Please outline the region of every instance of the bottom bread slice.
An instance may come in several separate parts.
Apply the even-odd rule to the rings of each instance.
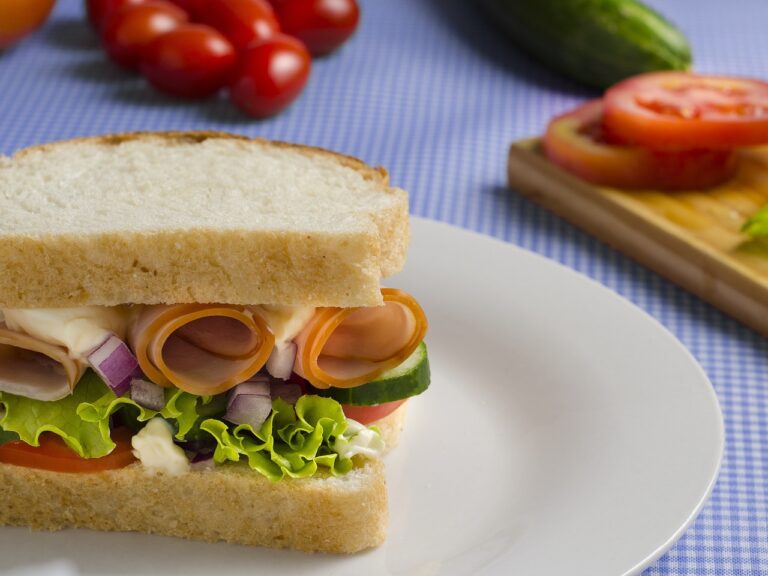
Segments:
[[[347,475],[337,477],[327,476],[271,482],[244,464],[228,464],[207,470],[194,471],[178,476],[149,473],[139,462],[119,470],[96,473],[61,473],[0,463],[0,525],[26,526],[43,530],[58,530],[66,528],[86,528],[108,531],[134,531],[214,542],[221,541],[246,545],[296,549],[309,552],[352,553],[380,545],[385,541],[388,518],[387,492],[384,467],[382,460],[363,460]],[[376,423],[389,449],[398,444],[407,408],[403,405],[390,415]]]
[[[372,459],[342,477],[318,477],[272,482],[241,464],[224,465],[210,470],[196,471],[177,476],[150,473],[139,463],[119,470],[97,473],[76,474],[46,471],[5,464],[0,464],[0,523],[49,530],[78,527],[109,531],[135,531],[215,542],[222,541],[248,545],[295,549],[312,552],[352,553],[381,544],[386,537],[387,499],[383,462]]]

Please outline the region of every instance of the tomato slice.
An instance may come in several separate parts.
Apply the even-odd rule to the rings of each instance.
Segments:
[[[108,455],[101,458],[82,458],[69,448],[59,436],[51,433],[45,433],[40,436],[39,442],[40,446],[34,447],[17,440],[0,445],[0,462],[26,467],[59,472],[81,473],[102,471],[123,468],[136,460],[131,449],[131,432],[123,427],[112,432],[112,439],[116,444],[116,448]]]
[[[658,149],[678,150],[696,148],[722,149],[768,143],[768,83],[751,79],[701,75],[679,72],[658,72],[633,77],[610,88],[605,95],[605,126],[608,131],[625,142]]]
[[[610,143],[602,132],[603,102],[596,99],[552,120],[547,129],[544,139],[544,149],[547,156],[554,163],[585,180],[598,185],[629,189],[652,189],[671,190],[708,188],[720,184],[732,176],[737,166],[737,153],[732,150],[657,151],[639,147]]]
[[[387,416],[393,412],[404,403],[408,399],[393,401],[371,406],[360,406],[345,404],[341,404],[346,417],[357,421],[365,425],[371,424]]]

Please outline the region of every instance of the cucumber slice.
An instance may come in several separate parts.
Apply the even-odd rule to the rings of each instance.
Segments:
[[[376,380],[351,388],[331,388],[317,391],[319,395],[332,398],[340,403],[345,404],[368,406],[399,400],[420,394],[428,388],[430,381],[430,372],[426,346],[423,341],[411,355],[400,365],[384,373]]]

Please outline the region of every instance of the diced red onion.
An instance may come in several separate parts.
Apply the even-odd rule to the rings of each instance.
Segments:
[[[228,408],[237,397],[241,395],[251,395],[264,396],[270,399],[270,385],[268,377],[260,377],[257,375],[251,379],[236,386],[230,391],[230,393],[227,405]]]
[[[274,347],[266,364],[266,368],[270,375],[281,380],[288,380],[292,374],[297,352],[297,345],[292,342]]]
[[[137,360],[128,347],[117,335],[112,334],[88,355],[88,361],[92,369],[103,379],[116,395],[122,396],[128,392],[132,380],[138,373],[138,364]]]
[[[280,398],[290,404],[295,404],[303,393],[302,387],[299,384],[293,383],[276,382],[271,385],[270,390],[271,398],[273,399]]]
[[[250,424],[255,430],[259,430],[271,412],[272,404],[269,389],[269,383],[264,381],[246,381],[232,389],[224,419],[237,424]]]
[[[133,378],[130,383],[130,389],[131,399],[142,407],[153,410],[158,411],[162,410],[165,406],[165,393],[163,388],[143,378]]]

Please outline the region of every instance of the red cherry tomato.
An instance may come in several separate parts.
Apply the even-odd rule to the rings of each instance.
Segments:
[[[262,118],[275,114],[286,107],[299,95],[307,81],[311,70],[311,57],[302,43],[293,37],[280,34],[252,46],[242,54],[233,81],[230,86],[230,98],[238,107],[251,116]]]
[[[270,4],[264,0],[208,0],[200,4],[196,13],[197,19],[201,22],[217,29],[229,39],[238,51],[242,51],[251,44],[270,38],[280,31],[280,27]]]
[[[0,5],[0,50],[7,48],[27,35],[43,24],[48,17],[54,4],[54,0],[1,0]]]
[[[39,447],[33,447],[21,441],[13,441],[0,445],[0,462],[21,466],[60,472],[82,473],[102,471],[123,468],[136,460],[131,450],[131,433],[127,429],[121,428],[112,432],[112,439],[116,444],[116,448],[108,455],[101,458],[82,458],[69,448],[59,436],[49,433],[42,434],[39,439]]]
[[[407,399],[384,403],[372,406],[356,406],[343,403],[342,407],[346,417],[357,421],[365,425],[371,424],[389,415],[402,405]]]
[[[730,148],[768,143],[768,83],[750,79],[701,75],[678,72],[660,72],[640,75],[620,83],[606,91],[604,123],[609,132],[624,141],[658,149]]]
[[[172,95],[187,98],[202,98],[210,96],[224,86],[228,81],[237,59],[234,47],[223,35],[211,27],[199,24],[187,24],[179,27],[155,39],[144,51],[140,67],[141,72],[155,88]]]
[[[656,151],[644,148],[610,143],[603,138],[601,127],[603,104],[601,100],[595,100],[552,120],[547,129],[544,140],[545,153],[550,160],[570,172],[594,184],[629,189],[643,188],[668,190],[709,188],[723,182],[732,176],[736,168],[737,155],[734,150]]]
[[[302,40],[313,55],[322,55],[333,51],[346,41],[354,32],[358,24],[359,18],[359,9],[355,0],[283,0],[275,5],[279,21],[283,31]]]
[[[108,15],[102,33],[102,42],[107,53],[112,60],[124,67],[134,70],[138,67],[142,52],[149,43],[159,36],[176,28],[188,19],[186,13],[176,6],[167,2],[152,1],[130,7]]]
[[[109,15],[129,7],[145,3],[151,0],[86,0],[86,9],[88,18],[91,25],[95,30],[100,31],[103,27]]]
[[[172,3],[184,10],[189,16],[193,20],[197,19],[196,15],[200,5],[202,4],[204,5],[207,0],[166,0]]]

